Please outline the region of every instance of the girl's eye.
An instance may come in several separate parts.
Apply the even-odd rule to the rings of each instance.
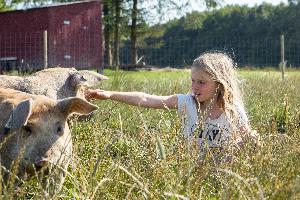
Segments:
[[[205,84],[205,82],[201,80],[196,80],[192,79],[192,81],[191,79],[192,83],[201,84]]]

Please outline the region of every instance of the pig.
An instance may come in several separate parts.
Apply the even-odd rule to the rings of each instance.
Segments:
[[[74,68],[65,68],[57,67],[55,68],[51,68],[45,69],[28,76],[22,77],[16,76],[0,75],[0,87],[9,88],[22,91],[27,93],[47,96],[53,99],[61,99],[69,97],[79,97],[84,98],[84,93],[85,89],[97,85],[101,81],[109,78],[96,72],[87,70],[80,70],[78,71]]]
[[[68,117],[74,113],[85,115],[90,113],[98,108],[98,107],[88,102],[84,99],[76,97],[72,97],[56,100],[50,98],[42,95],[34,95],[11,89],[4,88],[0,88],[0,149],[0,153],[1,165],[8,170],[11,170],[12,163],[19,162],[19,164],[17,176],[21,179],[25,179],[33,176],[38,172],[45,169],[55,169],[52,183],[56,191],[61,188],[65,178],[65,172],[71,160],[72,152],[72,141],[70,132],[67,121]]]

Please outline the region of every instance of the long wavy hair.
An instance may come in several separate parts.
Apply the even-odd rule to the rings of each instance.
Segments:
[[[236,63],[234,63],[230,56],[223,52],[206,52],[201,54],[198,58],[194,60],[192,68],[204,70],[205,72],[209,74],[210,78],[217,82],[218,86],[216,93],[218,106],[223,109],[227,116],[234,122],[233,125],[237,124],[238,117],[237,108],[237,103],[244,107],[241,92],[238,86],[239,82],[237,75],[236,68]]]

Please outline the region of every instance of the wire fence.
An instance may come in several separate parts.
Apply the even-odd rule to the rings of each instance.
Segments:
[[[208,36],[208,37],[198,39],[193,41],[189,40],[182,40],[178,42],[174,39],[170,42],[163,42],[159,47],[154,43],[147,43],[148,48],[138,48],[138,56],[139,58],[143,57],[143,61],[148,65],[159,66],[164,67],[168,66],[173,67],[181,67],[191,65],[194,59],[202,53],[206,51],[215,50],[225,51],[237,62],[238,66],[245,67],[245,66],[256,67],[277,67],[283,58],[281,55],[281,49],[284,48],[284,59],[287,63],[287,66],[300,67],[300,40],[295,40],[285,37],[284,47],[282,47],[280,40],[280,36],[270,38],[249,38],[243,37],[225,38],[217,38]],[[130,49],[128,43],[121,49],[121,63],[128,64],[130,63]]]
[[[34,68],[41,67],[43,66],[43,32],[26,33],[9,33],[0,35],[0,71],[7,71],[11,70],[16,69],[20,70],[20,68],[24,69],[30,66]]]
[[[269,37],[249,38],[243,37],[225,38],[219,38],[204,36],[195,40],[170,38],[163,41],[158,41],[146,42],[143,47],[138,47],[138,58],[147,65],[159,67],[182,67],[191,65],[194,59],[204,52],[210,50],[219,50],[226,51],[237,62],[238,66],[263,67],[278,67],[279,63],[283,60],[281,53],[282,45],[280,41],[280,36],[276,37]],[[41,69],[44,68],[45,53],[43,31],[31,33],[20,33],[0,34],[0,71],[8,71],[12,68],[13,69],[23,70],[29,68]],[[93,66],[93,63],[100,63],[103,48],[99,47],[100,50],[95,51],[97,43],[84,39],[88,36],[79,34],[76,39],[65,42],[59,40],[60,36],[55,36],[55,42],[48,38],[48,43],[57,43],[53,49],[49,44],[47,54],[49,62],[49,68],[53,65],[60,65],[66,67],[88,66],[87,68],[95,68],[100,66]],[[284,59],[289,67],[300,67],[300,40],[291,39],[285,36],[284,49]],[[121,65],[130,64],[130,42],[124,42],[120,51],[120,61]],[[104,66],[107,65],[104,58]]]

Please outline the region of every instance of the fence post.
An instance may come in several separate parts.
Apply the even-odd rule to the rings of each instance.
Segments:
[[[44,56],[44,69],[48,68],[48,56],[47,41],[47,31],[46,29],[43,33],[43,42]]]
[[[281,70],[282,76],[282,80],[284,80],[285,69],[286,67],[286,62],[284,56],[285,56],[284,53],[284,35],[280,35],[280,39],[281,53],[281,61],[279,65]]]

